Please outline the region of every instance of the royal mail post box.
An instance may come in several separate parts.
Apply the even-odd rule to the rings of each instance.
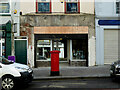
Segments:
[[[59,55],[60,51],[54,50],[55,51],[50,51],[51,55],[51,76],[58,76],[59,74]]]

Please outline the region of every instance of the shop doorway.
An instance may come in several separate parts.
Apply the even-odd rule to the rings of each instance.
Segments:
[[[67,44],[68,44],[66,39],[61,40],[63,39],[58,39],[56,40],[52,40],[52,50],[56,50],[60,51],[59,57],[59,61],[62,62],[67,62],[68,61],[67,58],[67,53],[70,53],[68,52],[67,51],[68,47],[67,49]]]

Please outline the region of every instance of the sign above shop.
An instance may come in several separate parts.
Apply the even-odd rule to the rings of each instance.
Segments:
[[[99,20],[98,23],[100,25],[120,25],[120,20]]]

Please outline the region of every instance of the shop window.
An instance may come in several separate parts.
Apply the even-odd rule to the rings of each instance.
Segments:
[[[10,7],[9,3],[0,3],[0,13],[10,13]]]
[[[73,56],[73,60],[86,60],[87,46],[86,41],[81,39],[82,40],[73,40],[72,42],[72,46],[73,48],[72,47]]]
[[[120,1],[119,1],[117,2],[116,3],[116,14],[120,14]]]
[[[45,1],[39,0],[39,2],[36,2],[36,12],[41,13],[50,13],[51,11],[51,0],[43,0]]]
[[[66,0],[65,5],[65,12],[68,13],[79,13],[80,11],[80,4],[79,0],[74,0],[72,1]]]
[[[38,60],[50,60],[50,51],[51,49],[50,40],[38,40],[37,44],[37,48],[36,53],[37,53],[36,58]]]

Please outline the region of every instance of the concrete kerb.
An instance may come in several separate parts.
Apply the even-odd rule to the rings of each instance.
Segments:
[[[41,77],[43,78],[39,77],[35,77],[33,80],[33,81],[46,80],[61,80],[74,79],[91,79],[104,78],[110,78],[110,76],[102,76],[90,77],[80,77],[72,76],[68,77],[70,76],[61,77],[57,76],[58,77]]]

